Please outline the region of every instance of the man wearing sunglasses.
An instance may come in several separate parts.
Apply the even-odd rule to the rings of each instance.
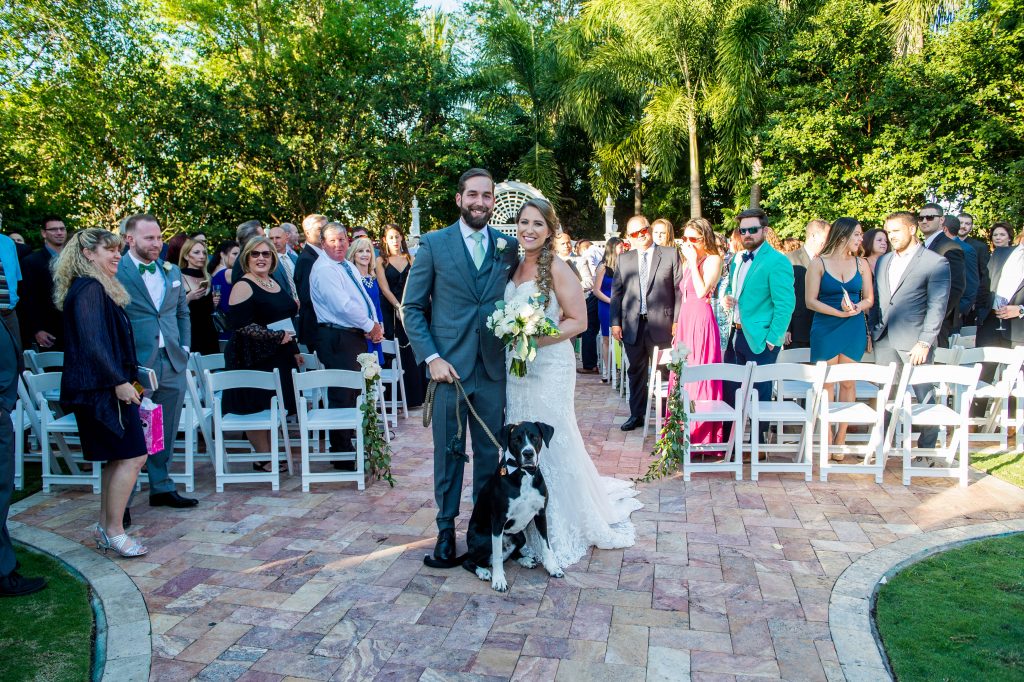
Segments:
[[[646,412],[649,364],[655,347],[666,348],[671,346],[681,301],[678,288],[682,273],[679,252],[674,248],[655,246],[649,221],[641,214],[628,220],[626,231],[631,249],[620,255],[612,285],[610,312],[610,330],[613,337],[623,343],[623,347],[629,361],[630,417],[619,427],[625,432],[643,425]]]
[[[737,215],[739,235],[744,248],[732,261],[726,293],[723,303],[726,310],[732,311],[732,330],[723,361],[742,365],[752,361],[759,365],[774,364],[782,347],[795,307],[795,287],[793,267],[787,257],[765,243],[764,229],[768,224],[767,215],[760,209],[747,209]],[[756,386],[760,401],[770,401],[771,382],[762,382]],[[724,386],[726,400],[734,400],[735,387]]]
[[[936,203],[926,203],[918,212],[918,226],[923,237],[923,244],[929,250],[945,258],[949,264],[950,276],[950,290],[945,314],[938,338],[938,345],[948,348],[950,335],[961,327],[960,302],[967,287],[966,268],[964,251],[959,244],[946,235],[943,227],[944,209]]]

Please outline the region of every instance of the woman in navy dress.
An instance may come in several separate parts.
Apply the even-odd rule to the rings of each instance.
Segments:
[[[374,306],[375,319],[380,322],[383,318],[381,303],[380,289],[373,266],[375,255],[372,241],[367,237],[363,236],[355,239],[350,246],[346,255],[347,259],[355,265],[360,276],[361,282]],[[374,343],[367,339],[367,350],[377,354],[379,364],[384,367],[384,357],[381,343]]]
[[[866,260],[858,256],[863,236],[861,225],[854,218],[844,217],[834,222],[820,256],[812,261],[807,270],[805,282],[806,307],[814,313],[810,333],[810,353],[812,362],[825,361],[829,364],[860,362],[866,350],[868,329],[865,315],[873,306],[873,283],[871,269]],[[855,382],[842,382],[839,391],[839,402],[854,402],[856,394]],[[845,442],[846,424],[840,424],[833,444],[841,445]],[[832,387],[826,384],[826,390],[831,391]]]
[[[385,228],[384,237],[381,248],[381,255],[377,258],[375,272],[381,295],[381,306],[384,316],[382,321],[386,338],[395,340],[398,345],[404,374],[405,389],[410,411],[422,407],[426,389],[426,365],[417,362],[403,324],[401,314],[401,303],[414,257],[410,254],[405,237],[396,224],[387,224]]]
[[[134,385],[138,371],[132,327],[124,311],[130,296],[116,277],[122,249],[122,238],[108,231],[94,228],[80,231],[71,237],[58,258],[54,271],[54,296],[57,307],[63,311],[65,348],[60,393],[61,408],[75,415],[84,459],[103,463],[99,521],[92,530],[98,549],[112,549],[124,558],[145,555],[148,549],[126,534],[123,524],[124,513],[138,476],[147,459],[147,448],[139,412],[140,396]]]
[[[607,369],[610,364],[609,354],[611,289],[618,257],[622,250],[622,241],[616,237],[612,237],[606,241],[604,255],[601,263],[596,270],[594,280],[599,286],[593,292],[598,301],[598,314],[602,339],[602,357],[606,359],[606,375],[602,377],[602,382],[608,382]]]

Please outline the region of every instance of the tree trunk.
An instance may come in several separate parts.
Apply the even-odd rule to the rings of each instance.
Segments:
[[[762,161],[758,158],[753,161],[751,169],[751,177],[752,183],[750,193],[749,208],[760,208],[762,193],[759,179],[762,167]]]
[[[639,159],[635,161],[634,176],[634,215],[642,215],[642,163]]]
[[[690,183],[690,218],[702,218],[701,184],[698,143],[697,142],[697,130],[695,118],[692,113],[688,120],[689,143]]]

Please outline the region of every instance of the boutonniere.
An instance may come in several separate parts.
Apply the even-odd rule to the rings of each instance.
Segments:
[[[163,268],[165,272],[170,273],[172,269],[173,265],[170,263],[165,261],[162,265]]]
[[[503,252],[508,247],[508,241],[504,238],[498,238],[496,242],[496,250],[499,254]]]

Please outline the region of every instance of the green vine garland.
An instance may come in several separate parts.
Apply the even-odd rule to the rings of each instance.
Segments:
[[[684,409],[682,398],[682,383],[680,379],[685,362],[688,350],[682,348],[673,350],[672,362],[668,363],[667,367],[675,376],[675,383],[668,397],[668,413],[652,453],[655,459],[650,465],[646,473],[639,481],[648,482],[668,476],[677,471],[682,465],[684,454],[690,449],[690,440],[688,424],[688,411]]]
[[[391,468],[392,450],[379,427],[379,416],[377,410],[377,392],[381,390],[380,377],[381,370],[375,354],[365,353],[357,356],[365,381],[365,399],[361,407],[363,417],[362,424],[364,447],[364,458],[371,476],[377,480],[386,480],[392,488],[396,485],[392,475]],[[386,412],[384,418],[384,428],[388,428]]]

